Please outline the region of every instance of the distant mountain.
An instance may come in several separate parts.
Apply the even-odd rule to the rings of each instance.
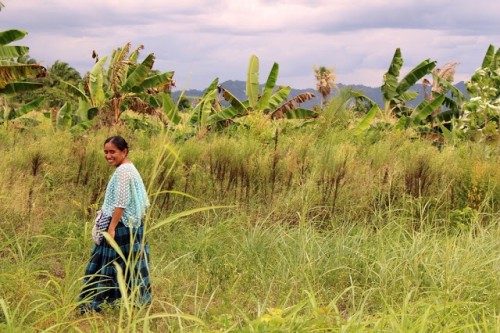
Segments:
[[[363,92],[363,93],[382,107],[384,104],[380,87],[370,87],[362,85],[345,85],[340,83],[336,85],[340,88],[347,87]],[[241,101],[246,100],[246,82],[229,80],[221,83],[221,86],[229,91]],[[320,105],[320,95],[318,91],[312,88],[306,89],[298,89],[292,88],[289,97],[289,99],[306,92],[313,93],[316,97],[308,102],[301,104],[301,107],[309,109],[316,105]],[[418,92],[419,96],[414,100],[410,102],[410,105],[415,106],[421,102],[423,98],[423,89],[422,84],[417,84],[409,90]],[[203,91],[191,89],[183,92],[185,96],[191,99],[195,99],[203,95]],[[462,81],[454,85],[458,90],[467,95],[465,83]],[[174,91],[172,95],[175,101],[179,98],[181,91]],[[335,94],[335,89],[330,97],[331,99]]]

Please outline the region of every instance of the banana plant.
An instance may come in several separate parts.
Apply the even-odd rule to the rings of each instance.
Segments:
[[[400,48],[397,48],[395,52],[388,70],[384,75],[383,82],[381,89],[384,101],[384,111],[386,115],[394,115],[398,117],[411,114],[411,110],[406,104],[418,96],[418,92],[409,91],[409,89],[425,76],[431,73],[437,63],[428,59],[424,60],[414,68],[400,80],[399,79],[400,71],[403,64],[403,60]]]
[[[124,47],[116,49],[112,53],[108,67],[104,69],[108,59],[107,55],[100,59],[95,55],[96,63],[86,77],[84,87],[76,87],[67,82],[63,83],[68,91],[78,96],[81,101],[78,113],[83,119],[96,109],[110,125],[118,123],[121,113],[128,109],[138,112],[150,112],[162,106],[161,93],[169,92],[174,83],[173,72],[158,73],[152,69],[155,61],[155,56],[151,53],[140,63],[138,59],[142,45],[132,51],[129,42]]]
[[[287,99],[291,90],[289,86],[275,88],[279,71],[279,65],[274,63],[268,76],[266,82],[261,91],[259,81],[259,58],[253,54],[250,58],[247,75],[246,90],[247,101],[241,101],[229,91],[220,86],[218,87],[224,99],[230,105],[220,110],[216,109],[220,107],[220,103],[212,103],[216,107],[211,109],[211,114],[207,119],[207,124],[211,125],[245,116],[251,113],[256,113],[269,114],[270,119],[278,119],[282,118],[295,119],[313,118],[317,116],[316,112],[300,108],[296,105],[315,97],[310,93],[305,93],[288,100]]]
[[[426,79],[423,80],[422,85],[424,89],[424,99],[431,102],[436,98],[443,96],[442,104],[437,107],[427,119],[431,121],[431,130],[441,134],[447,138],[451,136],[447,134],[451,131],[456,131],[455,125],[461,114],[461,109],[466,97],[462,92],[453,85],[453,83],[457,62],[448,62],[441,68],[436,68],[432,70],[432,83]],[[430,87],[430,93],[426,90]]]
[[[189,118],[190,125],[196,128],[200,129],[205,127],[210,124],[208,124],[208,119],[213,115],[218,113],[222,113],[222,107],[219,101],[218,96],[219,92],[221,89],[218,78],[216,78],[204,91],[203,95],[193,109]]]
[[[463,113],[460,122],[460,128],[471,138],[479,140],[492,141],[500,141],[500,135],[500,48],[495,51],[495,47],[490,44],[485,55],[481,66],[472,76],[470,80],[466,83],[467,91],[471,97],[469,101],[464,104]]]

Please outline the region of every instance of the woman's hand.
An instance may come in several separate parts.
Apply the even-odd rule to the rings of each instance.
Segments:
[[[111,226],[108,230],[108,233],[111,237],[113,240],[115,237],[115,228],[111,228]]]
[[[117,226],[123,214],[124,210],[124,208],[122,208],[116,207],[113,212],[112,218],[108,230],[109,235],[114,239],[115,237],[115,229]]]

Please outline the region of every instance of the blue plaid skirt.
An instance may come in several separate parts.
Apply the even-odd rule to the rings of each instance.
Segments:
[[[148,244],[144,242],[144,229],[142,224],[139,228],[128,228],[120,221],[115,230],[115,240],[124,256],[124,260],[115,249],[104,240],[101,245],[96,245],[92,248],[90,261],[87,265],[83,282],[83,288],[79,298],[82,303],[82,309],[92,309],[99,312],[103,303],[112,303],[122,297],[119,287],[118,278],[118,271],[115,264],[116,262],[121,268],[128,294],[133,295],[133,299],[139,305],[147,304],[151,302],[151,291],[149,275],[149,248]]]

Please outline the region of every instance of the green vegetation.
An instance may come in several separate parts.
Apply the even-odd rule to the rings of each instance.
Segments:
[[[29,112],[37,108],[44,98],[39,98],[31,101],[21,106],[11,103],[8,97],[16,94],[41,88],[42,84],[34,82],[28,82],[23,79],[29,77],[37,77],[44,76],[45,72],[45,68],[37,64],[25,64],[16,60],[28,54],[29,48],[25,46],[14,46],[9,44],[25,37],[28,32],[20,30],[8,30],[0,32],[0,125],[20,117]]]
[[[313,112],[296,106],[312,96],[289,97],[290,87],[276,87],[279,66],[275,62],[263,87],[259,84],[259,61],[255,55],[250,58],[245,102],[213,81],[199,101],[170,97],[174,73],[153,71],[154,57],[151,53],[139,62],[139,47],[131,52],[129,44],[115,50],[110,58],[95,55],[96,65],[82,78],[67,64],[55,62],[45,78],[33,78],[44,71],[39,66],[25,67],[27,48],[6,45],[25,36],[25,32],[12,30],[0,34],[0,88],[3,112],[0,134],[0,332],[357,332],[361,331],[420,332],[497,332],[500,325],[500,169],[498,86],[499,52],[491,45],[481,66],[468,83],[469,99],[452,87],[453,63],[437,70],[435,61],[424,60],[399,81],[402,57],[398,48],[383,81],[384,108],[380,107],[359,92],[343,88],[327,101],[334,84],[334,73],[325,66],[315,70],[322,102]],[[116,132],[126,137],[131,145],[130,156],[144,178],[152,205],[146,221],[146,234],[152,250],[151,275],[154,302],[148,307],[136,307],[134,291],[101,313],[79,314],[77,299],[92,243],[90,235],[92,217],[100,202],[111,171],[102,157],[103,139]],[[432,90],[415,109],[406,104],[417,95],[408,89],[427,75],[432,75]],[[65,95],[64,104],[54,103]]]
[[[261,123],[259,128],[246,126],[175,143],[170,132],[151,136],[145,132],[132,133],[124,127],[114,129],[131,139],[131,157],[144,176],[153,204],[147,224],[152,260],[153,304],[148,308],[132,308],[127,298],[120,308],[110,308],[103,313],[79,316],[75,309],[83,272],[91,246],[90,233],[92,215],[100,201],[110,171],[101,157],[101,145],[108,132],[104,129],[92,135],[76,136],[66,131],[54,135],[48,118],[35,131],[22,133],[1,129],[1,183],[0,295],[2,306],[0,325],[7,332],[35,329],[42,331],[309,331],[313,330],[346,331],[495,331],[499,323],[500,186],[498,149],[477,142],[439,148],[408,131],[354,139],[349,129],[334,127],[322,132],[311,126],[298,129],[291,123]],[[199,210],[213,205],[227,208]]]

